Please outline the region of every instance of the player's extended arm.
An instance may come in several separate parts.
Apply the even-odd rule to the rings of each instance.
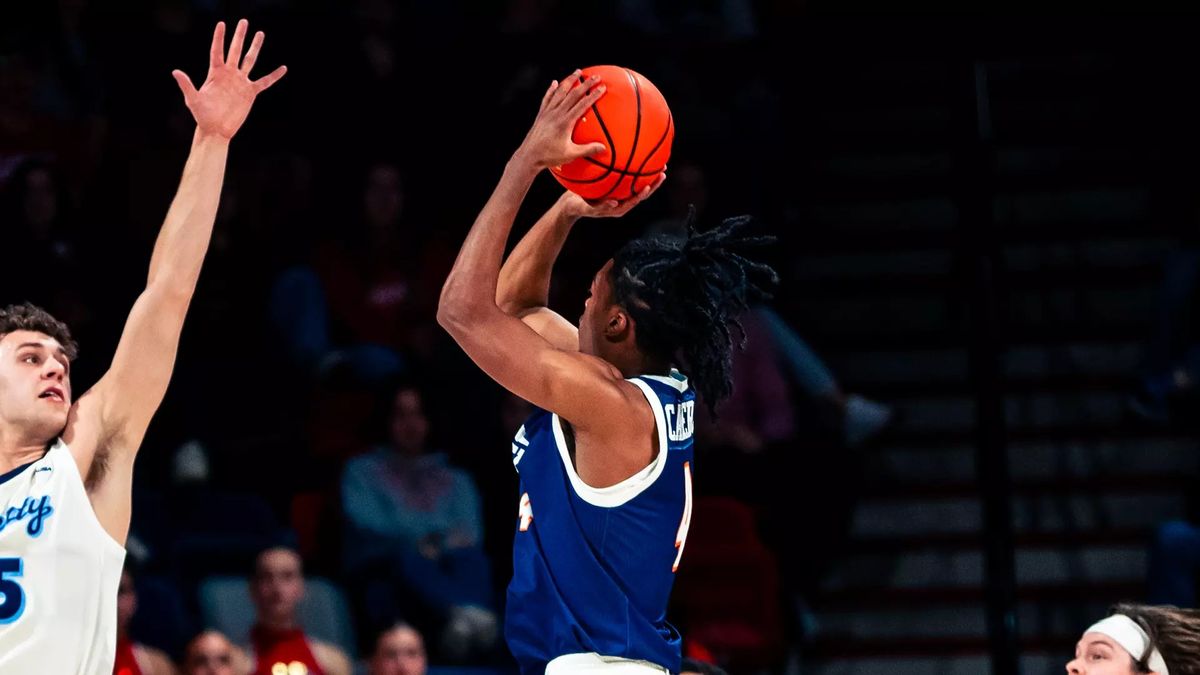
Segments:
[[[256,34],[243,60],[241,55],[248,22],[239,22],[226,57],[224,53],[224,24],[219,23],[214,32],[206,81],[198,91],[181,71],[172,72],[198,125],[177,193],[169,209],[152,254],[147,285],[132,308],[109,370],[80,401],[67,440],[88,482],[93,506],[102,525],[119,542],[123,542],[128,528],[132,462],[152,416],[163,399],[172,372],[184,318],[196,286],[212,232],[222,186],[229,143],[246,118],[256,96],[284,75],[284,66],[255,82],[248,78],[264,39],[262,32]]]
[[[575,352],[557,349],[518,319],[503,312],[496,302],[501,258],[517,212],[535,177],[543,168],[600,151],[601,143],[582,147],[570,141],[570,130],[576,120],[603,92],[596,79],[577,87],[551,85],[544,97],[538,117],[522,145],[508,162],[500,181],[470,230],[442,291],[438,309],[438,321],[481,369],[504,387],[537,406],[554,411],[580,427],[599,423],[606,414],[620,415],[626,399],[619,371],[601,360]]]
[[[633,198],[619,203],[614,200],[592,205],[568,190],[535,224],[512,251],[500,270],[496,297],[496,301],[503,312],[520,319],[557,348],[567,350],[578,350],[578,329],[570,321],[548,308],[549,293],[553,266],[574,224],[582,217],[598,218],[623,216],[657,189],[665,178],[665,171],[652,187]]]
[[[496,303],[505,313],[518,318],[557,348],[565,350],[578,350],[578,331],[575,325],[548,307],[552,269],[566,239],[579,216],[569,210],[571,193],[565,193],[534,225],[509,255],[499,273],[496,297]]]

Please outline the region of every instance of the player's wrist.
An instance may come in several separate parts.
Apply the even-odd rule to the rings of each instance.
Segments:
[[[514,153],[510,159],[508,164],[510,169],[515,169],[525,172],[537,173],[548,166],[538,155],[535,151],[526,144],[522,144]]]
[[[231,137],[214,132],[205,130],[198,126],[195,131],[193,140],[194,144],[215,145],[219,145],[226,146],[230,143]]]
[[[568,192],[564,192],[559,198],[554,207],[558,216],[559,220],[569,225],[574,223],[586,215],[584,202],[572,193]]]

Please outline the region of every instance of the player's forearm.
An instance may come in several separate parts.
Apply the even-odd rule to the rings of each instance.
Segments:
[[[480,312],[495,311],[497,290],[503,252],[518,210],[539,170],[537,164],[518,151],[508,163],[500,181],[469,232],[442,290],[438,310],[439,324],[451,331],[469,325],[472,317]]]
[[[204,134],[197,129],[179,187],[166,216],[153,251],[148,278],[148,287],[162,287],[189,297],[195,288],[212,233],[222,188],[230,139]]]
[[[545,213],[521,240],[504,263],[500,272],[496,300],[501,309],[509,314],[516,314],[525,309],[547,306],[553,266],[578,216],[568,212],[566,207],[567,199],[565,195]]]

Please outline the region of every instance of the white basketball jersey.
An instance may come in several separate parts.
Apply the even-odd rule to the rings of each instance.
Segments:
[[[102,527],[95,514],[74,459],[66,445],[59,439],[40,460],[0,477],[0,673],[7,675],[111,675],[115,658],[117,623],[116,600],[125,551]]]

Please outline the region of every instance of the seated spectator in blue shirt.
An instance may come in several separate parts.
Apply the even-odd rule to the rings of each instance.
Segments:
[[[431,451],[427,445],[430,427],[419,388],[403,383],[390,398],[386,429],[388,442],[348,462],[342,475],[342,501],[346,522],[346,572],[367,584],[367,616],[378,625],[379,617],[402,615],[416,622],[411,601],[420,606],[429,621],[440,623],[442,656],[452,660],[462,660],[474,653],[488,651],[495,643],[498,631],[489,562],[481,546],[482,517],[478,490],[468,473],[449,465],[444,454]],[[366,578],[375,576],[373,589]]]

